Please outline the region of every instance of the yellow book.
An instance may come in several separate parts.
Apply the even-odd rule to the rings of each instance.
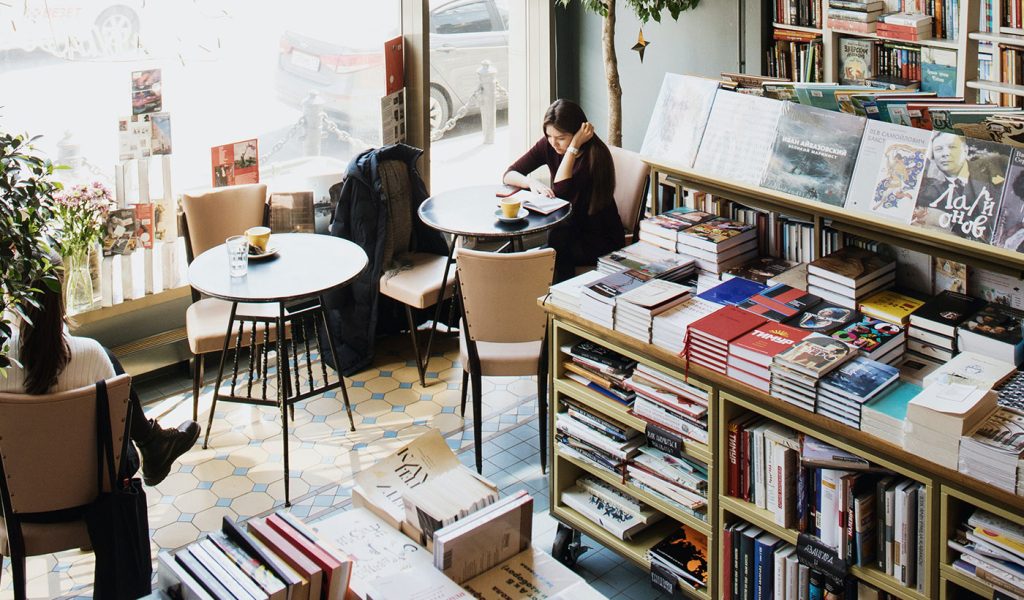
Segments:
[[[872,317],[896,324],[906,325],[911,314],[925,303],[925,302],[891,290],[885,290],[867,297],[860,305],[861,312]]]

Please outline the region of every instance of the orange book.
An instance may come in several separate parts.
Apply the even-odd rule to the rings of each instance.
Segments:
[[[301,550],[290,543],[263,519],[251,519],[248,523],[248,529],[253,535],[267,546],[309,583],[309,600],[317,600],[322,598],[323,573],[321,568],[305,555]]]
[[[343,562],[297,529],[279,515],[273,514],[266,517],[266,523],[321,568],[324,574],[324,583],[321,596],[323,600],[341,600],[347,591],[352,564],[350,560]]]

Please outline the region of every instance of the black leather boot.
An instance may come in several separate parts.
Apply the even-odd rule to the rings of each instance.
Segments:
[[[163,429],[156,421],[152,421],[152,429],[145,441],[136,442],[142,457],[142,464],[143,480],[147,486],[156,486],[166,478],[174,461],[192,447],[200,435],[201,428],[195,421],[185,420],[177,429],[171,430]]]

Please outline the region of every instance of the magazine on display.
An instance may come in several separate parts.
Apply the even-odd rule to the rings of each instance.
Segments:
[[[219,187],[244,184],[259,183],[259,165],[258,142],[257,138],[238,142],[216,146],[211,149],[212,183],[213,187]]]
[[[693,168],[701,173],[753,186],[758,186],[770,158],[777,126],[784,104],[771,99],[732,92],[720,91],[716,96]]]
[[[669,166],[692,167],[719,84],[716,80],[666,73],[652,113],[640,153],[643,157]]]
[[[893,219],[906,224],[910,223],[919,189],[924,174],[925,160],[931,136],[930,132],[879,121],[869,120],[866,125],[845,204],[846,208]]]

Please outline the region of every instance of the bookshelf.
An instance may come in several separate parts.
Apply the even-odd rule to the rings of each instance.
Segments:
[[[1024,85],[1003,82],[1003,62],[1001,58],[1001,48],[1024,52],[1024,29],[1004,23],[1004,18],[1013,19],[1008,15],[1004,15],[1013,4],[1020,6],[1017,0],[989,0],[991,7],[991,31],[983,31],[989,27],[971,27],[968,36],[969,51],[975,56],[982,52],[988,52],[992,58],[989,78],[973,77],[966,82],[968,88],[982,92],[992,92],[1019,98],[1024,96]]]
[[[799,532],[775,524],[771,512],[726,494],[728,471],[728,423],[751,412],[801,433],[805,433],[923,485],[927,491],[923,591],[905,586],[875,567],[852,567],[849,575],[903,600],[974,597],[993,598],[993,588],[954,569],[946,541],[970,509],[980,508],[1015,522],[1024,521],[1024,497],[995,488],[953,469],[949,469],[891,443],[818,414],[811,413],[699,365],[690,365],[673,353],[586,320],[580,314],[541,301],[549,317],[552,400],[549,405],[551,423],[555,421],[562,397],[570,398],[619,423],[642,430],[644,423],[621,405],[565,378],[561,365],[561,346],[586,339],[709,390],[708,445],[687,442],[683,452],[708,465],[707,524],[613,475],[561,454],[553,434],[549,441],[549,456],[553,457],[550,475],[550,503],[552,516],[648,569],[643,550],[661,539],[666,523],[680,522],[708,535],[709,586],[701,592],[684,590],[688,598],[717,598],[723,586],[720,567],[725,559],[721,540],[723,528],[735,521],[749,522],[793,544]],[[863,237],[951,258],[981,268],[1024,277],[1024,253],[1018,253],[941,233],[867,217],[852,211],[765,189],[707,177],[695,171],[651,163],[653,205],[658,206],[658,181],[668,178],[677,185],[729,199],[753,208],[807,217],[816,228],[815,256],[820,256],[821,231],[827,226]],[[559,495],[585,471],[636,496],[665,515],[667,520],[625,543],[559,502]]]

